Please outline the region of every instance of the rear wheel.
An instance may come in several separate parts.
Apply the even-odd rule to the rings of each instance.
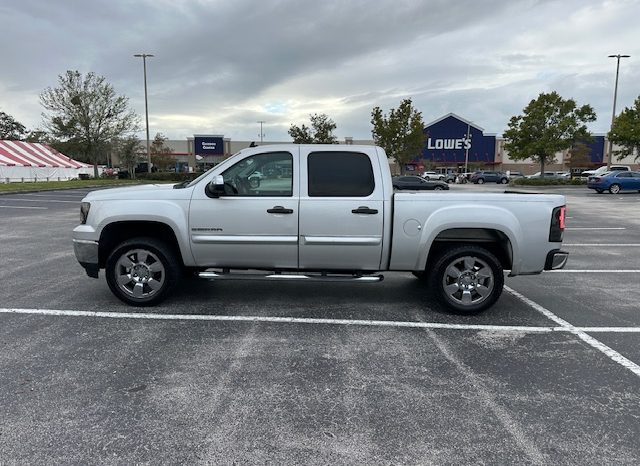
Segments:
[[[479,178],[477,181],[478,184],[484,184],[484,180],[483,178]]]
[[[443,187],[438,185],[439,186],[436,186],[435,185],[434,190],[441,190],[445,189]]]
[[[506,184],[508,183],[508,179],[506,178],[501,178],[500,181],[501,184]]]
[[[601,194],[605,191],[602,189],[596,189],[596,192],[599,194]]]
[[[110,289],[119,299],[128,304],[136,306],[151,306],[159,303],[165,298],[178,281],[182,273],[181,265],[172,250],[165,243],[154,238],[146,238],[142,237],[124,241],[113,250],[106,262],[106,278]]]
[[[616,184],[612,184],[609,188],[609,192],[612,194],[617,194],[619,193],[621,189],[620,185]]]
[[[465,245],[451,248],[443,252],[437,259],[429,271],[429,287],[435,292],[438,299],[442,304],[456,312],[463,314],[473,314],[481,312],[494,304],[501,295],[504,283],[503,269],[497,258],[489,251],[481,247],[473,245]]]

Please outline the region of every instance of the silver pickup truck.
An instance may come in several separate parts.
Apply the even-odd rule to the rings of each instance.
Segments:
[[[505,269],[511,276],[533,274],[565,266],[568,255],[560,250],[565,223],[565,200],[563,196],[534,194],[433,192],[425,193],[394,193],[387,156],[379,146],[299,145],[266,145],[243,150],[192,181],[173,185],[150,185],[94,191],[81,202],[81,224],[72,231],[75,255],[90,277],[98,278],[99,269],[105,269],[109,287],[120,300],[137,307],[160,303],[185,274],[216,280],[225,279],[302,280],[371,282],[383,279],[379,271],[409,271],[428,284],[435,297],[450,309],[463,313],[477,313],[494,304],[502,292]]]

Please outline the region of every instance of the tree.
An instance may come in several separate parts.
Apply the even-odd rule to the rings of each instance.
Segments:
[[[25,136],[27,132],[25,126],[18,122],[10,115],[4,112],[0,112],[0,140],[22,140]]]
[[[578,107],[573,99],[563,99],[556,91],[549,93],[542,93],[525,107],[522,115],[512,117],[504,134],[506,140],[505,147],[509,152],[509,156],[515,160],[524,160],[530,158],[540,164],[540,172],[544,173],[545,164],[555,161],[555,152],[570,148],[576,141],[587,140],[591,137],[585,123],[595,121],[596,117],[593,109],[589,104]]]
[[[170,155],[174,150],[165,144],[168,138],[163,135],[164,134],[158,132],[155,137],[150,146],[150,150],[152,162],[159,170],[164,171],[176,163],[174,158]]]
[[[137,136],[133,135],[130,135],[115,141],[114,147],[118,155],[121,167],[126,169],[130,173],[132,178],[135,178],[135,168],[139,160],[139,155],[142,149],[141,143]]]
[[[388,157],[393,157],[399,165],[402,175],[406,170],[406,164],[420,156],[424,148],[425,142],[424,126],[421,113],[413,108],[411,99],[403,99],[397,109],[391,109],[387,117],[378,106],[372,110],[373,138],[376,144],[384,149]]]
[[[304,124],[300,127],[292,124],[288,131],[289,135],[293,138],[293,142],[297,144],[333,144],[337,143],[337,137],[333,136],[332,132],[336,129],[336,124],[325,114],[315,114],[310,115],[311,129]]]
[[[591,148],[584,142],[576,142],[569,151],[570,158],[569,161],[569,168],[581,168],[588,167],[591,163]]]
[[[622,113],[616,118],[608,135],[609,140],[622,148],[613,152],[619,160],[629,155],[635,155],[635,160],[640,159],[640,95],[635,101],[633,107],[624,109]]]
[[[51,113],[43,113],[46,128],[58,139],[77,144],[84,158],[94,164],[94,176],[98,176],[97,165],[101,155],[104,155],[109,144],[119,138],[138,130],[138,118],[133,110],[128,109],[128,97],[116,95],[114,88],[102,77],[91,72],[83,76],[79,71],[69,71],[58,77],[58,88],[47,87],[40,95],[41,105]]]

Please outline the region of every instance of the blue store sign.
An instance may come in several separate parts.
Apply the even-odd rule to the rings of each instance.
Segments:
[[[201,156],[220,155],[224,155],[224,142],[222,136],[216,136],[194,135],[194,146],[195,154]]]
[[[496,142],[495,135],[484,135],[484,130],[470,122],[454,114],[451,113],[427,125],[424,130],[427,140],[422,156],[424,162],[434,163],[440,165],[451,165],[464,164],[467,156],[469,163],[482,163],[493,164],[495,160]]]

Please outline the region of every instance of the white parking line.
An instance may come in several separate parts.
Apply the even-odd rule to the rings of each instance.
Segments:
[[[606,269],[580,269],[582,270],[574,269],[576,270],[570,269],[559,269],[555,270],[544,271],[546,273],[550,272],[553,273],[640,273],[640,270],[632,269],[619,270],[610,269],[612,270]]]
[[[3,200],[10,201],[14,201],[35,202],[39,202],[70,203],[79,204],[81,200],[74,201],[66,200],[62,200],[40,199],[33,199],[7,198],[3,198]]]
[[[507,286],[504,286],[505,290],[542,314],[546,317],[562,327],[567,331],[575,335],[589,345],[600,351],[615,362],[630,370],[636,375],[640,377],[640,366],[623,356],[619,353],[586,333],[582,329],[575,327],[571,324],[563,319],[557,316],[552,312]]]
[[[24,209],[33,209],[44,210],[48,210],[48,208],[46,207],[39,207],[19,206],[12,206],[0,205],[0,208],[5,208]]]
[[[626,227],[567,227],[566,230],[626,230]]]
[[[605,247],[640,247],[640,243],[611,243],[607,244],[599,243],[563,243],[563,246],[570,247],[600,247],[598,248]]]

